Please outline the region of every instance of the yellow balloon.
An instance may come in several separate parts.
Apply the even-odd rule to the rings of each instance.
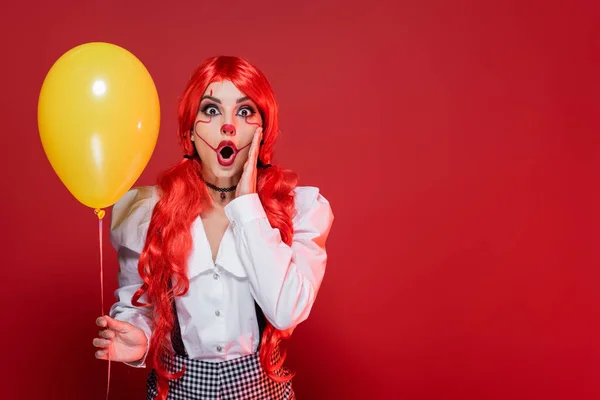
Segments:
[[[98,42],[79,45],[65,53],[53,64],[44,81],[40,92],[38,106],[38,125],[41,141],[46,155],[52,167],[62,182],[76,199],[88,207],[99,209],[111,206],[129,190],[141,174],[149,161],[156,145],[160,123],[160,107],[158,94],[153,79],[141,61],[128,51],[114,44]]]

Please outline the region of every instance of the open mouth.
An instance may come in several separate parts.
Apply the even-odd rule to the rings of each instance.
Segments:
[[[236,156],[238,152],[236,147],[234,143],[230,141],[222,141],[216,150],[218,163],[224,166],[229,166],[233,164],[235,160]]]
[[[226,160],[233,156],[234,152],[233,148],[229,146],[224,146],[219,152],[220,155]]]

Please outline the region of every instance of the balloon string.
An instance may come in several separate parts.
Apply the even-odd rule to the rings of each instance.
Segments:
[[[103,218],[106,213],[102,210],[96,209],[95,212],[99,219],[99,237],[100,259],[100,273],[101,295],[101,315],[104,315],[104,294],[103,259]],[[111,364],[110,355],[110,351],[108,351],[108,364],[107,379],[106,400],[108,400],[109,396],[110,380]]]

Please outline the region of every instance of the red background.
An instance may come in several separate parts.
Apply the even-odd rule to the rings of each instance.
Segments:
[[[283,133],[275,159],[300,173],[301,184],[320,186],[337,215],[330,238],[328,271],[311,318],[294,333],[289,363],[298,373],[295,385],[299,399],[596,399],[600,394],[600,350],[598,184],[600,142],[598,138],[600,7],[597,2],[449,1],[288,2],[124,1],[62,1],[3,4],[0,16],[2,101],[0,142],[2,247],[2,388],[5,399],[104,399],[106,364],[93,358],[94,319],[101,312],[96,216],[74,200],[50,168],[39,141],[36,117],[37,96],[47,70],[64,51],[88,41],[108,41],[129,49],[145,63],[157,83],[163,114],[158,148],[138,184],[152,184],[157,173],[182,157],[175,140],[175,102],[193,68],[204,58],[215,54],[240,55],[257,64],[269,76],[280,102]],[[144,398],[146,371],[113,364],[111,399]],[[107,303],[116,287],[116,254],[105,241]]]

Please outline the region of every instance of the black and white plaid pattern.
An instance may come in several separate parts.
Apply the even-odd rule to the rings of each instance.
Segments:
[[[235,359],[219,362],[212,362],[190,359],[184,356],[175,355],[173,362],[169,369],[171,373],[180,371],[183,365],[186,365],[186,372],[179,380],[169,380],[169,389],[168,400],[294,400],[295,398],[291,382],[281,383],[274,381],[267,376],[260,364],[259,352]],[[154,400],[157,394],[157,376],[154,370],[150,374],[147,381],[147,400]]]

